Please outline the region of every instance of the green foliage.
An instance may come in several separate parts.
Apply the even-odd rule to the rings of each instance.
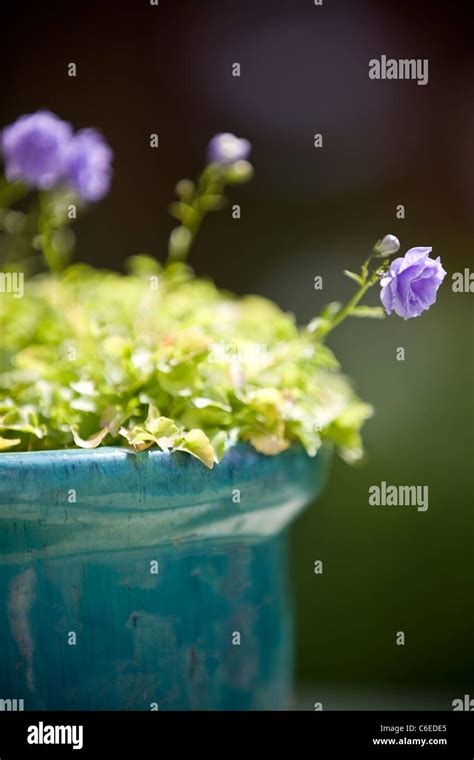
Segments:
[[[247,441],[264,454],[275,455],[298,440],[312,456],[324,440],[334,442],[346,459],[353,460],[362,454],[359,429],[372,410],[357,399],[331,351],[319,341],[316,330],[298,328],[292,315],[282,312],[274,303],[256,296],[240,298],[219,290],[208,280],[197,278],[187,265],[176,261],[163,268],[154,259],[138,255],[129,261],[131,272],[127,276],[75,264],[60,273],[39,274],[27,281],[22,300],[5,293],[0,300],[1,347],[0,352],[0,451],[11,451],[123,445],[138,451],[157,445],[161,450],[186,451],[211,468],[236,441]],[[194,191],[190,183],[179,188],[184,204]]]

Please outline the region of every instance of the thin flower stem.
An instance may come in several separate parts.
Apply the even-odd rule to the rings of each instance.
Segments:
[[[167,264],[188,259],[189,251],[197,236],[204,219],[210,208],[206,206],[206,201],[211,195],[220,199],[224,190],[225,182],[222,173],[211,166],[207,166],[199,178],[191,198],[183,202],[193,212],[188,216],[185,212],[179,219],[181,225],[172,230],[169,241]]]
[[[354,309],[368,290],[371,287],[376,283],[379,277],[379,272],[377,271],[372,273],[372,276],[364,282],[364,283],[360,288],[347,303],[332,319],[328,325],[324,328],[320,334],[321,338],[325,338],[330,332],[349,316],[351,315]],[[369,260],[368,260],[364,266],[367,266]]]
[[[53,240],[54,228],[51,222],[51,215],[47,198],[43,193],[40,193],[40,212],[38,222],[38,227],[41,249],[44,258],[50,272],[55,273],[59,273],[62,268],[62,264]]]

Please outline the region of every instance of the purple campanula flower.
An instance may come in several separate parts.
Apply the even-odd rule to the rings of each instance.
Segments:
[[[96,201],[101,199],[109,190],[112,172],[111,163],[113,156],[112,151],[100,133],[93,129],[83,129],[76,134],[72,142],[68,156],[67,175],[68,182],[79,194],[85,201]]]
[[[1,147],[5,163],[5,173],[9,182],[22,181],[32,187],[43,189],[49,189],[59,182],[64,173],[66,157],[72,137],[72,130],[71,126],[49,111],[43,110],[21,117],[4,129],[1,135]]]
[[[209,143],[207,153],[209,162],[219,164],[225,166],[230,165],[238,161],[247,159],[251,149],[251,145],[249,141],[242,138],[238,138],[234,135],[230,133],[221,133],[214,136]]]
[[[437,292],[446,274],[439,257],[435,260],[428,257],[432,247],[416,247],[411,249],[402,257],[395,259],[388,270],[381,279],[381,301],[388,315],[394,311],[405,320],[419,315],[436,301]]]

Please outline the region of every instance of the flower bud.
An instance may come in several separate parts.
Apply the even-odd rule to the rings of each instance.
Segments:
[[[171,233],[169,241],[170,249],[174,249],[176,256],[183,257],[185,256],[192,241],[192,235],[189,229],[183,226],[177,226]]]
[[[247,159],[251,149],[251,145],[246,139],[238,138],[234,135],[229,133],[221,133],[214,136],[208,146],[208,158],[209,162],[218,164],[222,166],[227,166],[239,161]]]
[[[225,181],[229,184],[241,184],[250,180],[253,176],[254,171],[252,166],[248,161],[240,160],[229,166],[225,171]]]
[[[180,180],[176,186],[176,193],[184,202],[191,200],[193,195],[195,191],[195,186],[193,182],[187,179],[182,179],[184,180]]]
[[[400,247],[400,243],[397,237],[388,233],[382,240],[377,242],[374,249],[375,255],[378,257],[386,257],[390,256],[394,254],[398,251]]]

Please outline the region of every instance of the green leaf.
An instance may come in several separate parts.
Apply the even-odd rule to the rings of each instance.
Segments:
[[[39,439],[43,438],[46,432],[46,427],[38,423],[38,414],[28,406],[23,406],[8,412],[0,418],[0,430],[25,433],[33,436]]]
[[[172,439],[179,431],[175,423],[170,419],[160,415],[154,406],[150,404],[149,412],[145,424],[146,430],[153,435],[158,443],[163,447],[165,443],[164,439]]]
[[[184,434],[184,435],[180,443],[174,448],[177,450],[187,452],[198,459],[205,464],[208,468],[212,469],[215,461],[215,455],[214,450],[208,438],[202,430],[194,429]]]
[[[209,280],[196,277],[188,266],[177,262],[162,268],[156,260],[141,255],[130,262],[134,274],[124,275],[77,264],[59,275],[45,274],[27,279],[23,299],[0,299],[1,348],[0,353],[0,433],[3,450],[65,449],[72,445],[90,449],[106,444],[133,447],[137,452],[155,446],[171,451],[187,451],[210,468],[237,441],[249,441],[261,452],[271,457],[296,442],[302,444],[311,456],[317,453],[321,440],[335,443],[344,457],[354,459],[362,451],[359,431],[361,414],[358,400],[330,350],[318,340],[318,329],[329,326],[342,305],[330,303],[308,328],[298,328],[294,315],[259,295],[240,298],[218,288]],[[207,189],[223,183],[222,169],[210,171]],[[151,274],[159,274],[159,289],[154,291],[149,283]]]
[[[348,270],[344,270],[344,275],[346,276],[360,285],[363,285],[364,282],[361,276],[353,272]]]
[[[336,316],[342,308],[342,303],[335,301],[331,302],[324,307],[319,316],[319,318],[323,319],[330,320]]]
[[[136,426],[130,430],[122,427],[119,431],[119,434],[123,436],[132,447],[137,451],[141,451],[146,449],[157,443],[156,437],[141,426]]]
[[[0,438],[0,450],[5,450],[9,448],[11,448],[21,443],[21,439],[8,439],[1,437]]]
[[[232,412],[232,407],[227,404],[220,402],[216,400],[202,397],[198,397],[193,399],[193,403],[195,407],[199,409],[203,409],[211,407],[227,412]]]
[[[87,439],[82,439],[78,432],[77,426],[71,426],[71,431],[75,442],[78,447],[88,449],[93,449],[98,447],[102,442],[108,433],[108,429],[106,428],[99,431],[91,436]]]
[[[330,326],[330,321],[321,317],[314,317],[308,324],[306,329],[308,333],[312,334],[316,334],[324,330]]]
[[[385,313],[382,307],[361,306],[357,306],[351,311],[350,316],[359,317],[365,317],[378,319],[382,319],[385,317]]]
[[[233,428],[229,430],[219,430],[211,432],[209,436],[211,444],[214,450],[215,457],[215,461],[219,462],[227,451],[234,445],[236,444],[239,437],[239,428]]]
[[[271,434],[265,434],[263,435],[255,435],[250,438],[251,443],[257,451],[266,455],[275,456],[288,448],[290,444],[288,440]]]

